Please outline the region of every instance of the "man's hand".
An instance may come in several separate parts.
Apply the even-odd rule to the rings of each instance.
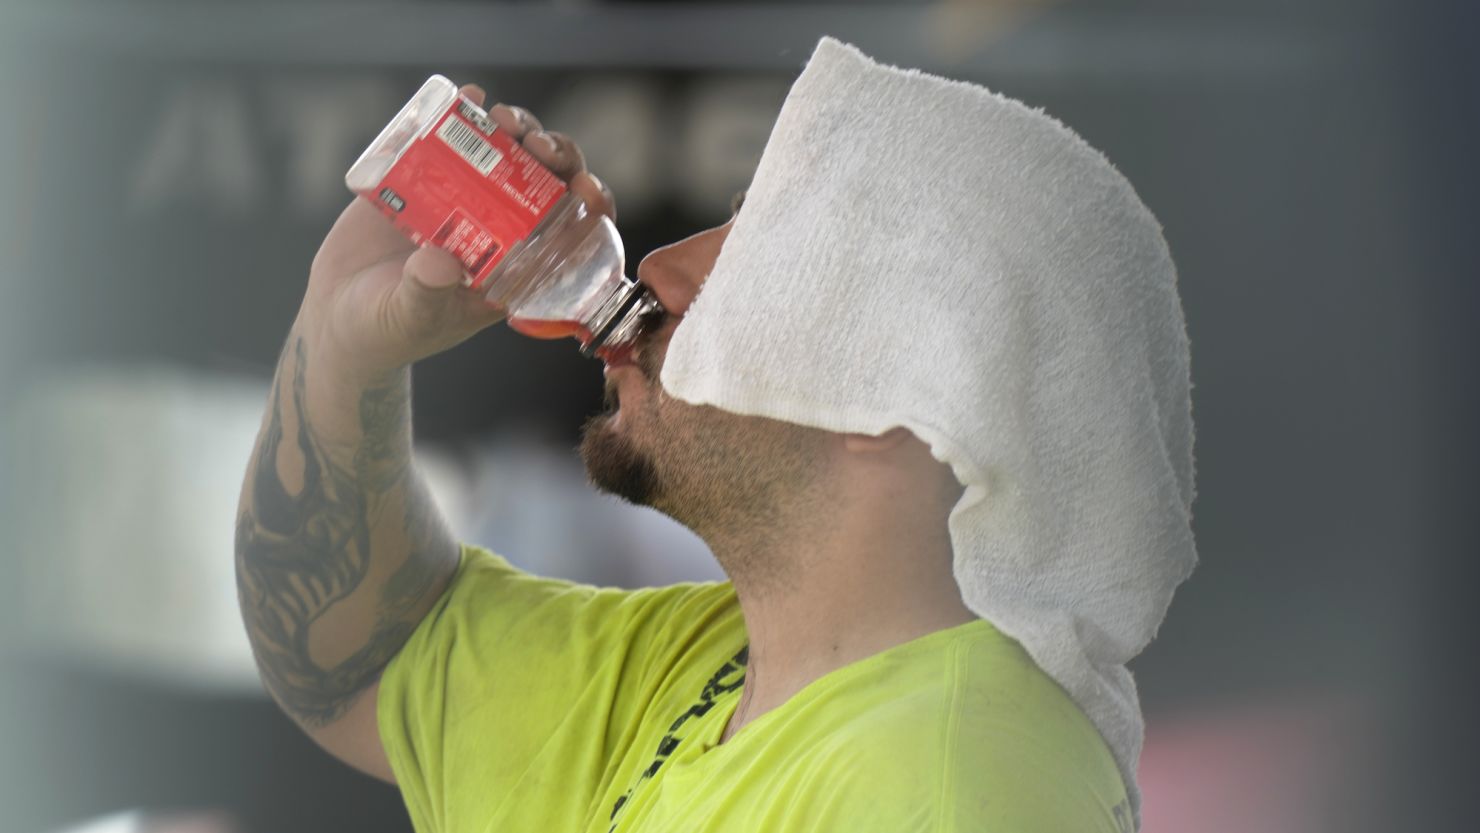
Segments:
[[[369,202],[357,196],[338,218],[312,262],[307,290],[295,329],[352,382],[368,382],[431,355],[448,349],[503,318],[506,311],[484,300],[480,293],[463,287],[464,270],[455,255],[429,244],[418,248]],[[538,120],[521,108],[498,104],[489,111],[494,122],[561,178],[592,210],[616,218],[612,195],[586,168],[582,152],[567,135],[543,129]],[[476,85],[465,85],[460,92],[481,106],[486,95]]]

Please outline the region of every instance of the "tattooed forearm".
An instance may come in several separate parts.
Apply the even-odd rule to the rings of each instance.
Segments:
[[[361,423],[364,429],[363,440],[355,456],[355,469],[365,480],[364,486],[371,494],[380,494],[400,483],[405,476],[410,465],[409,440],[407,421],[409,410],[408,387],[402,383],[369,389],[362,396],[359,405]]]
[[[332,452],[316,431],[306,404],[307,347],[300,337],[285,350],[246,487],[236,534],[238,591],[247,630],[264,684],[285,709],[306,727],[322,726],[337,719],[373,681],[410,635],[439,580],[446,577],[455,561],[455,547],[411,464],[409,384],[405,378],[363,391],[358,402],[359,432],[355,446]],[[309,644],[315,628],[353,596],[370,611],[364,633],[350,645],[329,646],[336,660],[316,660]],[[280,469],[301,472],[301,485],[291,489]],[[372,574],[384,577],[377,583],[367,580]],[[399,527],[393,536],[384,530]]]

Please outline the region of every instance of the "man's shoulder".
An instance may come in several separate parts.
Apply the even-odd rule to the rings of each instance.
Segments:
[[[804,732],[816,732],[812,747],[814,760],[828,759],[830,765],[846,761],[862,768],[909,768],[922,772],[939,770],[961,746],[962,731],[994,731],[1008,723],[963,726],[965,715],[995,711],[1006,686],[1017,688],[1021,673],[1015,645],[982,620],[946,630],[882,652],[822,679],[816,692],[802,692],[794,726]],[[1014,673],[1005,676],[995,670],[1002,665],[1013,667]]]
[[[984,623],[944,639],[930,651],[915,652],[863,675],[828,708],[841,708],[847,715],[810,756],[812,766],[835,774],[831,787],[860,799],[870,795],[907,795],[937,805],[942,819],[957,819],[959,826],[943,822],[942,830],[977,829],[988,820],[1026,824],[1052,819],[1094,822],[1074,829],[1112,830],[1114,807],[1124,799],[1124,788],[1111,754],[1089,719],[1017,643]],[[1060,828],[1027,826],[1023,830]]]
[[[940,729],[934,737],[951,738],[957,730],[999,731],[1040,706],[1044,698],[1067,700],[1061,688],[1036,665],[1020,644],[984,620],[976,621],[937,632],[862,661],[852,675],[831,688],[828,699],[852,701],[844,711],[859,730],[874,733],[904,732],[924,738],[922,731],[931,725]],[[959,718],[967,713],[988,718],[979,725],[961,727]]]

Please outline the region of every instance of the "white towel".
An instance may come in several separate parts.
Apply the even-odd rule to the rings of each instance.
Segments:
[[[741,212],[698,299],[673,337],[660,381],[669,393],[685,401],[841,432],[876,434],[903,425],[926,442],[967,488],[950,517],[955,575],[969,608],[1015,639],[1063,686],[1098,728],[1117,761],[1139,823],[1139,791],[1134,780],[1144,728],[1134,681],[1125,664],[1153,638],[1174,592],[1197,562],[1189,515],[1194,495],[1188,346],[1175,272],[1157,221],[1107,159],[1055,119],[978,86],[875,63],[851,46],[824,37],[782,107]]]

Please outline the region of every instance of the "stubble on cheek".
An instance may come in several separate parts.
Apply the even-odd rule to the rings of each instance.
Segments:
[[[639,351],[637,358],[637,367],[644,378],[655,390],[660,390],[660,380],[661,370],[667,351],[667,342],[661,344],[654,342]]]
[[[616,380],[608,379],[604,382],[603,393],[603,408],[602,415],[611,415],[615,413],[620,406],[620,400]]]

